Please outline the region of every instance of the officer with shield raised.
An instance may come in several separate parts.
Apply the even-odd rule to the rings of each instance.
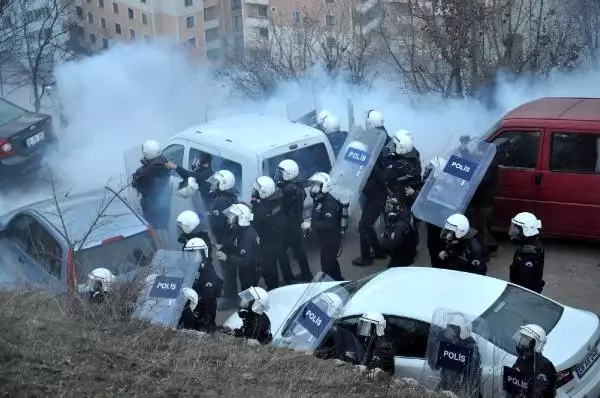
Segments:
[[[331,115],[326,116],[322,124],[322,130],[326,135],[332,147],[335,156],[337,157],[343,146],[345,142],[348,135],[348,132],[341,130],[340,123],[338,119],[335,115],[329,114]]]
[[[445,249],[439,253],[439,258],[446,263],[449,269],[459,271],[484,275],[487,273],[487,266],[482,256],[480,244],[475,238],[477,231],[471,229],[467,218],[461,214],[454,214],[447,218],[446,223],[442,231],[441,238],[445,245]]]
[[[385,336],[385,332],[387,323],[383,315],[378,312],[367,312],[360,317],[355,331],[364,345],[364,355],[358,366],[358,371],[362,373],[368,370],[372,371],[373,377],[384,371],[391,375],[394,374],[395,369],[394,358],[394,352],[392,344]]]
[[[446,268],[446,263],[439,258],[439,253],[445,249],[445,242],[440,239],[442,228],[430,222],[426,222],[427,236],[427,245],[431,263],[431,266],[435,268]],[[436,156],[430,160],[425,168],[422,183],[423,185],[432,174],[432,173],[437,174],[441,173],[446,163],[446,159]]]

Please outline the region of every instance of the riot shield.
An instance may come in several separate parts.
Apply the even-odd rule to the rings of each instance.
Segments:
[[[441,171],[430,175],[412,206],[412,212],[416,218],[420,219],[443,228],[447,217],[456,213],[464,213],[496,154],[496,148],[494,144],[481,141],[471,141],[464,146],[461,146],[444,158],[449,159]]]
[[[198,271],[198,265],[193,261],[194,257],[189,253],[182,251],[172,251],[160,250],[156,252],[142,283],[141,290],[138,296],[136,308],[133,317],[142,320],[149,320],[153,324],[175,328],[178,323],[187,300],[180,290],[192,287]]]
[[[385,131],[378,129],[371,129],[365,130],[360,127],[355,126],[349,134],[329,174],[332,180],[332,187],[331,194],[341,202],[349,205],[348,212],[348,217],[351,217],[353,211],[357,204],[363,188],[374,166],[378,159],[387,137]]]
[[[282,325],[282,329],[275,334],[276,338],[273,342],[274,345],[303,352],[313,353],[326,337],[334,321],[341,313],[345,304],[349,298],[349,292],[324,273],[319,273],[309,285],[302,295],[290,314]]]
[[[446,390],[451,391],[460,397],[476,397],[483,396],[488,397],[501,396],[501,370],[502,366],[501,351],[497,347],[497,340],[489,328],[486,321],[460,312],[444,308],[439,308],[435,310],[431,323],[424,364],[422,382],[428,388],[436,390]]]

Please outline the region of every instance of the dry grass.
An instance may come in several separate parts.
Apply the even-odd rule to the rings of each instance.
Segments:
[[[275,397],[363,397],[367,396],[410,397],[436,396],[421,388],[390,380],[370,381],[356,375],[350,366],[336,366],[330,361],[322,361],[311,356],[268,347],[248,347],[243,340],[224,335],[205,336],[150,326],[146,323],[129,321],[127,316],[114,311],[115,304],[102,307],[92,307],[78,299],[34,293],[0,293],[0,395],[5,396],[65,396],[69,397],[130,396]]]

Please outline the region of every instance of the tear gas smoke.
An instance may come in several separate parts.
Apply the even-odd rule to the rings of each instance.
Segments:
[[[310,88],[315,86],[317,102],[321,109],[328,109],[339,117],[342,127],[348,127],[346,99],[351,98],[354,104],[356,122],[361,124],[368,109],[376,109],[383,113],[386,128],[391,133],[400,128],[411,130],[424,161],[437,154],[446,152],[460,134],[482,135],[502,114],[521,103],[544,96],[600,96],[600,72],[581,72],[568,75],[558,74],[545,81],[522,80],[510,83],[499,79],[494,96],[499,107],[492,111],[474,100],[443,100],[434,95],[400,94],[393,82],[379,78],[368,91],[350,87],[340,79],[333,80],[316,71],[308,80],[299,83],[282,85],[278,93],[269,100],[259,103],[245,100],[226,84],[216,79],[214,72],[204,67],[193,66],[180,50],[165,43],[117,45],[99,55],[61,65],[56,71],[57,97],[69,125],[59,131],[60,153],[51,159],[52,168],[78,190],[96,188],[124,172],[124,153],[150,138],[165,143],[170,136],[190,126],[233,113],[256,111],[286,117],[286,104],[291,103],[292,113],[303,114],[316,103]],[[6,202],[1,210],[8,211]]]

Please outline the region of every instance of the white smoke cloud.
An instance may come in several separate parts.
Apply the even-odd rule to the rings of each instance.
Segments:
[[[96,188],[124,171],[124,151],[139,146],[146,139],[156,139],[163,144],[174,134],[192,125],[229,114],[248,111],[260,111],[280,116],[286,116],[286,104],[291,101],[297,115],[306,111],[314,104],[313,87],[321,107],[338,115],[343,126],[347,127],[347,99],[352,98],[356,121],[362,121],[368,109],[377,109],[383,113],[386,127],[390,132],[402,128],[412,131],[423,160],[447,150],[450,143],[462,134],[480,135],[489,129],[502,114],[523,102],[544,96],[600,96],[600,72],[594,71],[555,75],[544,81],[523,80],[512,82],[500,78],[495,94],[499,109],[491,111],[474,100],[443,100],[433,95],[402,94],[386,77],[380,77],[368,91],[350,87],[340,80],[331,80],[316,72],[310,79],[299,84],[284,84],[273,98],[262,103],[244,100],[221,82],[205,67],[194,66],[181,51],[166,44],[141,44],[118,45],[98,55],[61,65],[56,71],[57,93],[69,125],[58,133],[61,146],[59,155],[50,160],[56,171],[78,189]],[[8,202],[0,199],[0,206],[7,211]]]

